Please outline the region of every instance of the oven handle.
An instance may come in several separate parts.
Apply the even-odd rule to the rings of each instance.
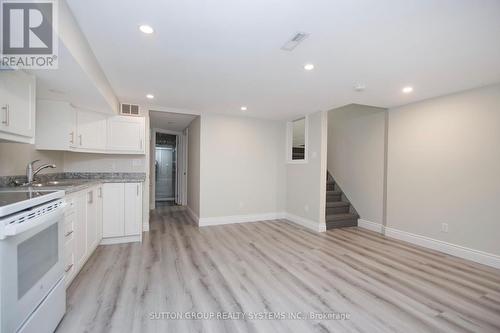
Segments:
[[[15,236],[27,231],[43,225],[49,226],[53,224],[58,222],[59,218],[63,216],[64,210],[66,203],[63,203],[62,205],[50,212],[41,216],[22,223],[13,223],[5,226],[4,233],[5,236]]]

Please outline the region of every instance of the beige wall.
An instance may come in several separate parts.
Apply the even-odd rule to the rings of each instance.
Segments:
[[[319,225],[324,224],[325,210],[324,204],[325,200],[326,172],[326,157],[327,117],[326,112],[317,112],[309,115],[308,142],[308,162],[301,164],[286,164],[286,212],[307,220]]]
[[[38,163],[51,163],[56,164],[57,168],[55,169],[45,169],[40,173],[47,173],[60,172],[64,171],[64,156],[62,152],[50,151],[39,151],[35,150],[35,146],[30,144],[10,143],[0,143],[0,176],[26,175],[26,166],[28,162],[38,159],[42,161]]]
[[[500,255],[500,212],[499,207],[500,195],[500,85],[495,85],[413,104],[389,110],[388,180],[388,212],[387,219],[389,227],[478,250]],[[445,233],[441,231],[441,223],[449,224],[449,232]]]
[[[201,119],[198,115],[191,123],[188,128],[188,156],[187,189],[187,205],[196,216],[200,217],[200,141]]]
[[[65,152],[64,155],[64,171],[69,172],[146,172],[147,164],[144,155],[118,155],[96,154]]]
[[[328,111],[328,169],[359,214],[361,218],[373,222],[382,223],[383,219],[384,158],[385,142],[385,109],[353,104],[347,106]]]
[[[214,217],[262,214],[282,212],[284,207],[284,194],[285,148],[284,123],[278,121],[210,114],[202,115],[201,142],[201,178],[200,217],[205,218]]]

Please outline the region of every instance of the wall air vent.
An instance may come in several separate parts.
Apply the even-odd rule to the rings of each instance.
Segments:
[[[283,50],[288,51],[292,51],[303,41],[309,36],[309,34],[304,32],[297,32],[297,33],[293,35],[293,37],[284,44],[281,48]]]
[[[135,116],[139,116],[139,106],[134,104],[122,103],[120,105],[120,113],[124,115]]]

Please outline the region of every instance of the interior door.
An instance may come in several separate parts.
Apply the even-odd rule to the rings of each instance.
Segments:
[[[156,153],[155,151],[156,159],[156,166],[155,170],[156,180],[155,190],[156,196],[156,201],[160,201],[175,200],[175,172],[176,152],[174,148],[170,147],[156,147]]]

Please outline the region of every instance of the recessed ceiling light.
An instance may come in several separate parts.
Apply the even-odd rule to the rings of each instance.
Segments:
[[[148,94],[147,93],[146,98],[150,99],[154,99],[154,95],[152,94]]]
[[[241,108],[241,111],[247,111],[247,106],[241,106],[240,110]]]
[[[151,26],[147,25],[140,25],[139,28],[140,31],[146,34],[151,34],[155,31],[154,30]]]
[[[314,69],[314,65],[309,63],[305,65],[304,64],[304,69],[309,71]]]
[[[402,91],[402,92],[407,94],[412,92],[413,91],[413,87],[409,86],[407,86],[403,88]]]

